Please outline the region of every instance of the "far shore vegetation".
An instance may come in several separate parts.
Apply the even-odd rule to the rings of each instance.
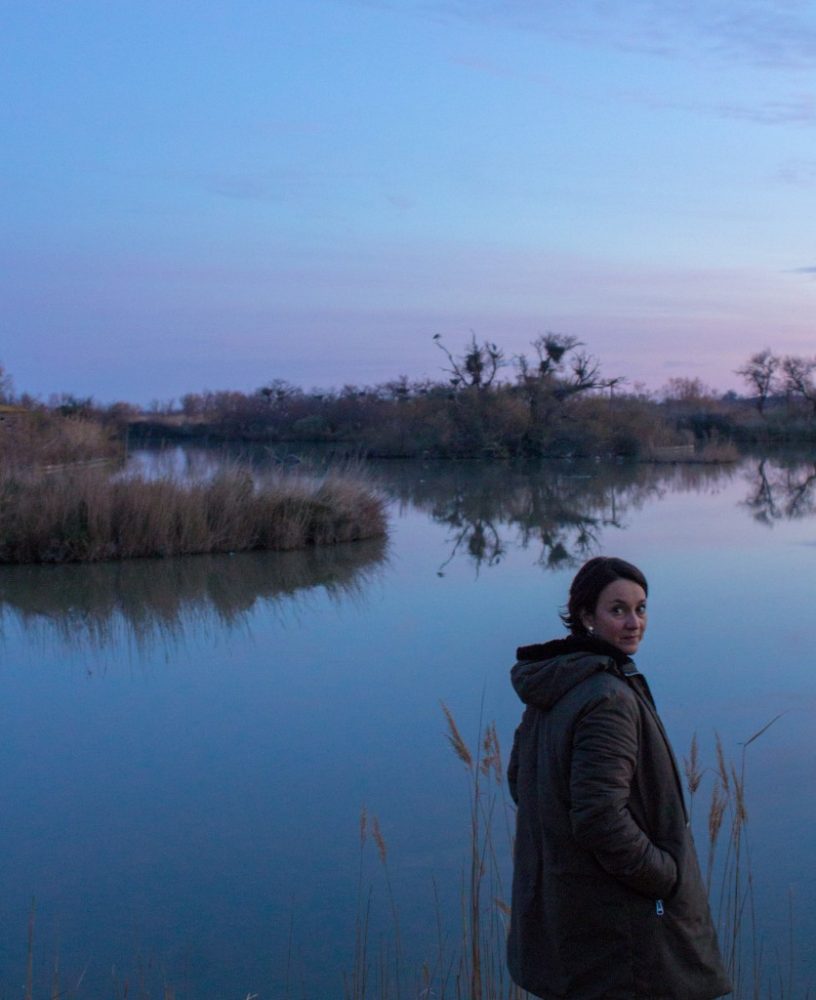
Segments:
[[[307,391],[276,378],[250,393],[224,390],[185,394],[179,402],[154,403],[147,412],[123,401],[106,406],[65,394],[45,402],[14,393],[11,379],[0,365],[0,563],[82,561],[298,547],[373,537],[385,533],[384,502],[362,473],[323,472],[310,476],[281,462],[277,475],[263,478],[248,468],[234,467],[198,482],[169,475],[143,478],[121,471],[130,448],[141,445],[232,443],[260,445],[286,457],[309,444],[328,445],[333,455],[363,458],[556,458],[607,458],[655,462],[733,462],[744,446],[816,445],[816,357],[778,356],[767,348],[752,355],[738,371],[748,392],[720,394],[697,378],[673,377],[659,393],[649,393],[623,376],[603,374],[600,363],[573,337],[550,333],[535,339],[530,353],[509,359],[498,345],[472,338],[457,355],[436,335],[441,377],[413,382],[403,376],[376,386]]]
[[[697,377],[673,377],[659,391],[648,391],[622,374],[603,373],[600,362],[574,337],[550,333],[536,338],[529,352],[509,359],[499,345],[471,337],[458,354],[449,349],[438,334],[433,340],[439,359],[439,378],[411,380],[403,376],[372,386],[346,385],[339,389],[307,390],[275,377],[252,392],[213,390],[186,393],[178,400],[154,401],[146,411],[124,401],[105,406],[71,395],[54,396],[47,404],[24,394],[15,397],[10,379],[0,367],[0,464],[4,469],[37,451],[39,464],[73,463],[117,455],[136,445],[167,443],[222,443],[261,444],[284,452],[311,444],[329,445],[336,454],[383,458],[618,458],[661,462],[734,461],[740,448],[816,444],[816,357],[780,356],[766,348],[756,352],[736,371],[745,384],[745,394],[719,392]]]
[[[263,474],[238,463],[225,463],[212,475],[191,479],[168,473],[149,477],[124,469],[127,424],[122,406],[106,410],[62,404],[46,407],[25,399],[8,400],[0,404],[0,564],[80,562],[274,549],[284,550],[381,537],[386,531],[385,500],[362,471],[339,467],[318,472],[299,468],[280,468]]]
[[[184,394],[178,401],[154,402],[149,410],[128,419],[131,442],[237,442],[295,446],[317,443],[331,446],[337,453],[379,458],[613,458],[663,462],[733,462],[744,447],[769,448],[816,443],[816,357],[778,356],[767,348],[754,353],[737,371],[745,385],[745,393],[719,392],[698,377],[673,377],[659,391],[648,391],[622,374],[602,372],[601,363],[573,337],[549,333],[534,340],[528,353],[508,359],[499,345],[472,337],[457,355],[436,336],[440,365],[438,379],[410,380],[404,376],[373,386],[346,385],[338,389],[309,391],[275,378],[253,392],[211,391]]]
[[[560,458],[605,457],[664,462],[691,461],[718,462],[736,460],[739,447],[816,443],[816,357],[778,356],[767,348],[754,353],[737,372],[745,382],[745,394],[719,392],[699,378],[675,377],[654,393],[620,375],[602,372],[601,363],[573,337],[550,333],[535,339],[529,352],[509,359],[498,345],[472,337],[457,355],[437,335],[433,344],[439,351],[439,378],[415,380],[403,376],[372,386],[346,385],[340,388],[308,391],[277,378],[248,393],[231,390],[189,392],[179,399],[153,403],[147,413],[122,403],[100,410],[92,401],[64,397],[56,404],[65,412],[88,413],[127,429],[131,443],[164,442],[231,442],[298,445],[317,443],[331,446],[337,453],[379,458]]]

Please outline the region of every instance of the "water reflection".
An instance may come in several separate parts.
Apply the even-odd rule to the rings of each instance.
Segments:
[[[511,547],[537,548],[536,562],[547,571],[578,565],[608,544],[606,533],[626,529],[629,516],[650,500],[658,499],[668,493],[713,492],[733,480],[737,472],[734,465],[660,465],[626,464],[604,465],[593,463],[563,463],[520,467],[504,463],[491,465],[451,463],[404,467],[378,465],[378,474],[403,506],[414,505],[450,528],[449,551],[438,571],[441,576],[456,556],[464,555],[479,569],[498,565]]]
[[[789,464],[776,463],[764,458],[755,463],[748,476],[751,487],[744,503],[758,522],[770,525],[776,521],[802,518],[816,515],[816,462]]]
[[[517,463],[504,462],[391,460],[365,463],[403,511],[415,507],[450,529],[448,552],[437,569],[440,576],[456,558],[464,556],[477,570],[499,565],[511,548],[537,548],[536,563],[548,571],[574,567],[610,544],[607,533],[626,529],[630,517],[648,502],[672,493],[714,493],[731,483],[745,467],[737,464],[684,464],[603,463],[596,461]],[[240,450],[173,447],[159,451],[142,450],[133,454],[130,466],[144,474],[170,473],[184,477],[207,478],[222,463],[240,458],[262,472],[282,459],[268,448],[248,446]],[[296,456],[287,456],[306,468],[323,469],[333,459],[324,449],[302,447]],[[752,483],[769,465],[768,459],[750,461]],[[753,487],[745,505],[756,509],[759,487]],[[798,466],[786,470],[789,478]]]
[[[210,628],[233,628],[243,623],[257,605],[273,606],[319,586],[333,598],[360,595],[385,558],[387,544],[381,539],[339,545],[317,547],[295,552],[258,552],[181,557],[164,560],[137,560],[81,565],[0,567],[0,619],[16,618],[28,631],[41,630],[72,647],[114,648],[124,639],[141,648],[154,641],[179,643],[189,632],[198,635]]]
[[[386,547],[379,541],[293,553],[254,553],[65,567],[32,566],[0,568],[0,624],[8,625],[3,648],[4,763],[0,773],[0,852],[5,862],[0,907],[0,996],[12,995],[26,978],[25,930],[32,896],[37,898],[37,937],[42,973],[35,994],[49,995],[47,960],[58,937],[60,970],[75,969],[89,997],[111,992],[109,969],[135,966],[134,945],[152,959],[150,995],[180,983],[176,997],[247,995],[341,998],[343,973],[354,954],[359,808],[364,802],[383,819],[406,956],[435,956],[436,920],[457,927],[461,862],[468,838],[469,802],[440,732],[438,699],[450,704],[465,735],[493,717],[505,747],[518,720],[518,704],[505,678],[509,653],[524,636],[542,635],[542,602],[553,625],[570,564],[613,546],[661,573],[646,667],[678,748],[700,732],[706,761],[714,759],[713,730],[730,746],[793,705],[751,760],[749,804],[758,919],[768,951],[789,940],[787,886],[810,898],[815,802],[801,791],[812,785],[814,679],[810,651],[809,603],[816,581],[811,542],[815,463],[751,459],[737,466],[639,466],[562,463],[531,468],[503,463],[379,463],[371,469],[406,518],[393,520],[393,566],[383,571]],[[104,663],[131,665],[94,684],[72,668],[91,645],[104,648]],[[813,973],[814,918],[805,906],[795,915],[803,977]],[[390,927],[389,889],[376,882],[371,925]],[[196,647],[195,669],[182,669],[189,657],[172,657],[180,643]],[[695,816],[705,843],[705,809]],[[54,647],[40,657],[39,637]],[[427,580],[438,567],[445,580]]]

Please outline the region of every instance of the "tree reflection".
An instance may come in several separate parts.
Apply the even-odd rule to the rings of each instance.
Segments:
[[[769,525],[777,521],[803,518],[816,514],[816,461],[781,464],[763,457],[749,474],[750,491],[744,503],[758,522]]]
[[[386,545],[382,539],[288,552],[253,552],[230,555],[200,555],[160,560],[137,560],[54,566],[16,566],[0,567],[0,620],[13,617],[26,629],[51,632],[67,646],[103,649],[125,641],[141,648],[155,641],[176,644],[193,632],[241,626],[257,606],[283,607],[284,603],[320,587],[334,599],[359,595],[385,558]]]
[[[531,468],[504,463],[440,464],[426,463],[417,476],[417,466],[380,466],[378,470],[390,490],[403,505],[411,504],[427,511],[434,520],[451,528],[449,552],[438,571],[441,576],[459,555],[465,555],[477,570],[498,565],[512,547],[537,549],[536,562],[547,570],[575,566],[601,551],[608,531],[625,529],[627,514],[669,491],[705,491],[718,488],[734,476],[734,466],[614,464],[588,462],[539,464]]]

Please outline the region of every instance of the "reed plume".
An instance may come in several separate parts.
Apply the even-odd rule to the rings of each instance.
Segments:
[[[692,800],[702,780],[703,774],[699,762],[699,750],[697,736],[695,732],[691,740],[689,756],[683,758],[683,762],[689,794]]]
[[[471,753],[460,733],[451,712],[443,702],[439,702],[447,721],[449,730],[447,738],[456,755],[465,765],[469,769],[473,769],[473,758]]]

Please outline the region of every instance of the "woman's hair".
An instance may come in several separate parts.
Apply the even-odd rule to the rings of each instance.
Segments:
[[[648,593],[648,586],[645,576],[637,567],[619,558],[613,557],[595,557],[584,564],[578,572],[571,583],[568,602],[565,610],[560,616],[563,623],[573,635],[587,635],[587,630],[582,621],[582,615],[594,613],[600,595],[607,585],[619,579],[627,579],[639,585]]]

